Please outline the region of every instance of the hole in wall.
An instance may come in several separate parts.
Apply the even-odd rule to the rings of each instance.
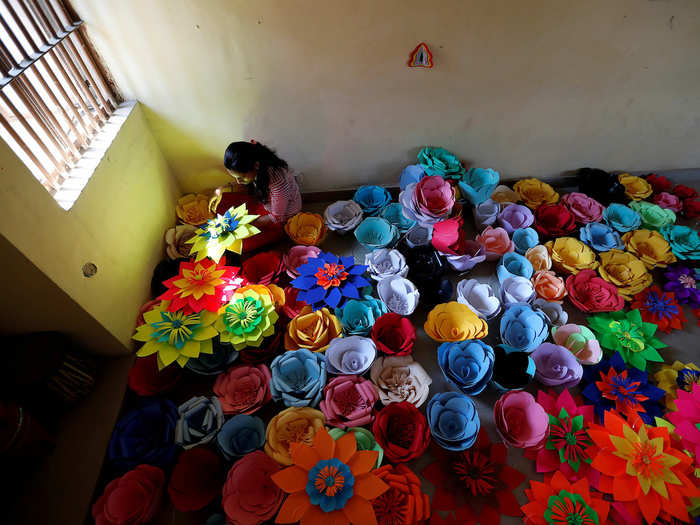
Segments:
[[[89,278],[93,276],[97,273],[97,265],[91,262],[86,262],[82,267],[82,271],[83,275],[87,278]]]

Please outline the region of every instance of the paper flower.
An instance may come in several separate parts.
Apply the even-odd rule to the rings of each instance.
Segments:
[[[336,308],[335,313],[343,326],[344,333],[347,335],[368,335],[377,319],[382,315],[387,313],[386,305],[381,301],[369,295],[365,295],[360,299],[352,299],[346,302],[344,308]]]
[[[381,465],[383,457],[383,450],[377,443],[372,433],[367,429],[360,427],[351,427],[347,429],[343,429],[336,427],[327,430],[329,434],[336,441],[340,438],[348,433],[351,433],[355,434],[357,450],[361,451],[366,450],[376,451],[378,453],[377,460],[375,464],[377,468]]]
[[[402,315],[408,315],[412,314],[417,306],[420,295],[414,284],[409,280],[396,275],[382,279],[377,285],[377,293],[379,297],[385,304],[389,311]]]
[[[206,195],[202,194],[188,194],[179,198],[176,205],[176,213],[178,217],[183,223],[195,226],[202,225],[215,216],[210,210],[209,205],[210,198]]]
[[[565,195],[561,198],[561,202],[573,215],[577,223],[582,224],[587,224],[593,222],[600,222],[605,208],[602,204],[585,194],[578,192],[573,192]]]
[[[269,387],[271,375],[267,366],[261,364],[256,366],[248,365],[238,365],[231,368],[217,377],[212,389],[221,403],[224,414],[252,414],[271,399]]]
[[[292,319],[298,315],[307,304],[303,301],[298,300],[298,294],[299,290],[291,286],[284,287],[285,303],[282,308],[282,311],[288,319]]]
[[[355,374],[360,375],[369,369],[376,356],[377,349],[371,338],[352,335],[347,337],[333,339],[330,343],[325,353],[326,364],[328,372],[332,374]]]
[[[671,182],[668,178],[664,176],[660,176],[654,173],[650,173],[645,177],[647,182],[651,185],[654,193],[666,192],[670,192],[673,186]]]
[[[700,271],[696,269],[691,269],[683,265],[677,264],[670,267],[665,271],[664,276],[667,282],[663,285],[665,291],[673,292],[676,300],[680,304],[686,304],[695,309],[700,308],[700,291],[697,287],[697,282],[700,281]]]
[[[284,338],[286,327],[280,327],[280,329],[271,336],[264,338],[259,347],[247,347],[240,351],[234,351],[239,357],[239,362],[251,365],[256,365],[266,363],[284,351]]]
[[[486,260],[485,249],[480,243],[468,239],[465,243],[465,253],[462,255],[457,255],[443,254],[449,265],[455,270],[459,272],[464,272],[474,268],[477,264]]]
[[[644,422],[651,423],[654,417],[662,415],[662,410],[658,402],[664,395],[663,391],[649,383],[647,373],[643,370],[639,370],[633,367],[627,368],[620,354],[616,352],[608,361],[604,359],[596,365],[585,367],[582,385],[586,385],[582,389],[583,396],[593,404],[598,418],[602,420],[606,411],[614,410],[626,416],[635,415],[640,416]]]
[[[430,441],[430,429],[425,416],[411,403],[405,401],[388,404],[377,413],[372,427],[372,431],[378,444],[383,448],[386,459],[393,463],[401,463],[410,461],[419,457],[424,453]]]
[[[472,446],[476,439],[480,426],[479,416],[474,403],[470,398],[463,394],[455,392],[441,392],[433,396],[427,405],[426,414],[433,439],[443,448],[453,451],[462,451]]]
[[[354,229],[362,221],[363,215],[362,207],[355,200],[341,200],[333,203],[326,207],[324,214],[324,218],[326,225],[329,230],[338,232],[344,234]]]
[[[535,296],[535,291],[532,282],[527,278],[518,276],[506,277],[501,284],[501,298],[504,306],[506,306],[517,303],[527,303],[533,300]]]
[[[188,258],[190,251],[190,247],[185,242],[195,235],[196,227],[189,224],[181,224],[171,228],[166,231],[164,238],[166,246],[166,254],[171,259]]]
[[[582,168],[577,172],[578,186],[579,192],[587,195],[595,199],[602,204],[607,206],[612,202],[625,202],[627,199],[625,193],[625,188],[619,181],[617,176],[600,169]]]
[[[408,319],[396,313],[389,312],[378,318],[372,327],[371,336],[378,350],[383,353],[389,355],[403,356],[411,353],[416,339],[416,332],[412,322]]]
[[[416,185],[410,184],[399,194],[399,201],[403,207],[403,214],[409,219],[423,225],[433,224],[448,217],[455,203],[455,190],[446,180],[439,176],[425,176]]]
[[[259,293],[250,289],[242,293],[236,292],[233,296],[230,303],[221,308],[219,315],[214,326],[219,333],[221,342],[232,344],[237,351],[250,346],[259,347],[265,337],[271,336],[274,332],[278,315],[275,310],[274,305],[269,295]]]
[[[591,466],[602,474],[597,489],[613,495],[614,500],[621,502],[628,502],[632,507],[640,509],[647,523],[654,523],[662,512],[687,523],[690,519],[686,509],[689,503],[689,498],[700,496],[700,492],[687,476],[692,475],[693,459],[673,447],[668,429],[661,427],[650,427],[642,425],[636,430],[619,416],[611,412],[605,414],[604,426],[592,425],[589,434],[598,450]]]
[[[429,337],[439,342],[450,341],[462,341],[468,339],[479,339],[488,335],[488,327],[484,320],[479,318],[470,308],[465,305],[454,301],[438,305],[429,312],[425,323],[424,328]]]
[[[534,216],[534,227],[541,236],[546,237],[557,237],[566,235],[572,232],[576,229],[576,223],[575,216],[571,213],[567,207],[562,204],[554,203],[556,204],[542,204],[535,209]]]
[[[315,213],[299,212],[286,221],[284,229],[291,240],[297,244],[302,245],[318,245],[323,242],[327,233],[327,227],[321,215]]]
[[[157,398],[149,398],[141,401],[137,407],[129,411],[117,421],[112,433],[107,452],[108,463],[117,471],[124,472],[144,463],[164,468],[170,465],[175,456],[176,449],[174,440],[175,428],[178,417],[177,408],[170,400]]]
[[[542,204],[552,204],[559,201],[559,195],[550,185],[535,178],[522,179],[515,183],[514,189],[519,195],[524,204],[533,210]]]
[[[652,194],[653,189],[646,179],[638,176],[634,176],[627,173],[623,173],[617,176],[619,181],[625,188],[625,194],[631,199],[637,201],[648,197]]]
[[[534,362],[527,352],[506,352],[502,344],[494,348],[494,364],[491,384],[497,391],[502,392],[524,388],[531,382],[534,376],[536,367]]]
[[[385,405],[395,402],[407,401],[419,408],[426,401],[432,380],[422,366],[409,355],[403,356],[379,356],[372,365],[370,371],[370,377],[376,388],[381,402]]]
[[[532,211],[525,206],[514,204],[507,204],[500,212],[497,217],[498,224],[506,230],[511,236],[516,230],[527,228],[533,224],[534,218]]]
[[[682,330],[683,324],[687,322],[683,311],[676,301],[673,294],[669,292],[664,292],[657,286],[652,286],[634,296],[634,300],[630,303],[630,308],[636,309],[640,312],[642,320],[647,323],[651,323],[656,325],[658,329],[666,333],[670,333],[672,329],[678,330]]]
[[[595,253],[584,243],[572,237],[562,237],[548,241],[545,245],[551,257],[554,268],[563,273],[571,274],[575,274],[583,270],[597,268],[598,264]]]
[[[187,450],[180,454],[170,477],[168,488],[170,499],[176,509],[181,512],[189,512],[202,509],[214,500],[219,494],[226,474],[221,459],[215,452],[203,447]]]
[[[357,451],[354,435],[348,434],[334,441],[325,429],[320,429],[313,439],[313,445],[299,444],[292,447],[292,466],[272,475],[272,480],[285,492],[290,493],[276,518],[276,523],[294,523],[298,521],[312,525],[321,525],[328,520],[333,523],[351,524],[377,523],[370,501],[385,492],[390,487],[371,473],[378,454],[374,451]]]
[[[683,208],[682,212],[684,217],[688,219],[695,219],[700,217],[700,200],[694,199],[687,199],[683,200]]]
[[[680,198],[677,196],[667,192],[661,192],[654,195],[653,199],[653,203],[664,209],[669,209],[677,213],[683,210],[683,204]]]
[[[438,363],[447,381],[453,384],[465,394],[471,396],[480,394],[488,384],[493,374],[495,355],[492,348],[479,340],[470,340],[466,341],[442,343],[438,348]]]
[[[298,277],[299,274],[296,269],[300,266],[308,262],[309,258],[316,258],[321,252],[320,248],[313,246],[295,245],[284,256],[283,261],[286,272],[292,279]]]
[[[477,205],[473,210],[474,214],[475,223],[477,231],[482,231],[487,226],[495,225],[499,212],[500,214],[501,207],[498,203],[489,199]]]
[[[542,343],[531,355],[536,367],[535,378],[544,385],[549,386],[561,386],[567,389],[577,385],[581,379],[583,373],[583,369],[572,353],[565,347],[549,343]]]
[[[185,366],[186,369],[198,375],[208,376],[217,375],[226,369],[238,358],[240,353],[234,350],[232,346],[228,343],[222,344],[217,338],[213,342],[213,354],[202,354],[196,359],[190,359]],[[163,371],[171,370],[176,367],[168,367]]]
[[[290,448],[292,444],[297,443],[309,444],[313,442],[314,437],[318,430],[324,428],[326,421],[324,414],[320,411],[309,407],[289,407],[280,412],[269,421],[266,431],[265,453],[281,465],[291,465],[292,461]]]
[[[602,350],[598,341],[592,331],[583,325],[571,324],[567,324],[557,327],[552,327],[552,337],[555,343],[568,349],[577,359],[582,364],[597,364],[602,359]]]
[[[175,430],[175,443],[185,449],[190,449],[196,446],[212,441],[223,424],[224,417],[221,405],[216,397],[208,398],[204,396],[194,396],[177,408],[179,418]]]
[[[161,469],[150,465],[144,464],[138,466],[121,476],[109,482],[100,496],[92,506],[91,513],[97,525],[115,525],[128,524],[139,525],[150,523],[155,517],[160,507],[166,480],[165,475]]]
[[[217,435],[217,446],[227,460],[230,461],[234,459],[250,453],[263,447],[265,440],[265,426],[263,421],[259,417],[242,414],[237,414],[226,421]]]
[[[353,197],[353,199],[360,207],[365,216],[376,216],[384,207],[390,203],[392,199],[390,194],[385,188],[375,185],[363,185],[357,189]]]
[[[332,308],[340,308],[345,304],[346,300],[360,297],[359,289],[371,285],[363,276],[368,267],[361,265],[356,265],[353,257],[339,257],[329,252],[320,252],[316,258],[309,258],[307,263],[297,267],[299,276],[290,283],[299,290],[298,299],[303,301],[312,306],[314,311],[327,305]]]
[[[464,221],[461,215],[457,215],[453,217],[439,222],[433,225],[433,232],[431,240],[432,246],[439,252],[448,255],[463,255],[466,250],[466,231],[464,227]]]
[[[475,240],[484,246],[486,253],[486,261],[492,261],[498,259],[506,253],[514,251],[514,245],[508,236],[508,233],[502,228],[493,228],[488,226],[478,235],[477,235]]]
[[[164,302],[144,314],[145,324],[138,327],[136,333],[132,338],[146,343],[137,351],[137,356],[144,357],[157,353],[159,370],[176,361],[183,368],[190,358],[197,358],[201,353],[212,354],[212,339],[218,333],[212,325],[216,319],[216,314],[206,311],[185,315],[182,310],[175,312],[165,311],[168,302]]]
[[[475,279],[466,279],[458,282],[457,287],[457,302],[464,304],[481,318],[488,320],[496,316],[501,311],[501,302],[498,296],[496,296],[491,286],[485,283],[481,283]]]
[[[280,468],[277,462],[261,451],[255,451],[246,455],[234,464],[228,472],[227,478],[222,490],[222,506],[230,523],[237,525],[259,525],[272,519],[277,513],[285,498],[284,494],[271,479],[272,474],[279,472]]]
[[[320,407],[329,425],[345,428],[370,424],[375,418],[374,406],[379,399],[378,394],[374,386],[370,381],[355,375],[341,375],[330,380],[323,390],[324,396],[320,403]]]
[[[535,229],[527,227],[529,228],[520,228],[515,230],[512,234],[512,239],[516,252],[521,255],[525,255],[528,250],[538,245],[539,243],[539,237]]]
[[[399,251],[395,249],[390,249],[382,248],[370,252],[365,255],[365,264],[367,267],[367,271],[372,279],[379,281],[387,277],[395,275],[405,277],[409,271],[403,254]]]
[[[661,228],[660,232],[670,245],[673,253],[678,259],[696,261],[700,260],[700,236],[697,231],[687,226],[677,225],[668,225]]]
[[[446,149],[439,147],[423,147],[418,154],[418,162],[427,175],[438,175],[445,178],[458,179],[464,174],[465,170],[457,157]]]
[[[248,282],[263,285],[268,285],[277,281],[285,268],[283,259],[281,253],[275,250],[258,253],[244,260],[242,264],[241,271],[242,275]]]
[[[395,202],[387,205],[380,211],[379,216],[387,221],[397,229],[399,233],[404,234],[412,228],[417,225],[417,222],[406,217],[403,213],[403,206],[399,203]]]
[[[239,206],[230,208],[222,215],[217,214],[214,218],[208,220],[205,225],[197,229],[196,235],[186,242],[191,245],[190,255],[196,254],[196,262],[208,257],[218,263],[226,250],[232,251],[239,254],[242,252],[243,240],[259,233],[261,231],[251,223],[257,219],[260,215],[249,215],[245,203]]]
[[[389,486],[389,490],[371,501],[378,525],[412,525],[426,522],[430,516],[430,503],[428,495],[422,492],[420,479],[404,464],[394,465],[386,465],[374,471],[375,475]]]
[[[270,384],[271,397],[276,401],[281,401],[287,406],[316,406],[320,401],[322,390],[326,382],[326,359],[321,354],[312,352],[304,348],[292,351],[288,351],[274,359],[270,366],[271,377]]]
[[[561,302],[566,295],[567,294],[564,280],[551,271],[542,270],[535,273],[531,279],[534,290],[538,297],[548,301],[552,301]]]
[[[641,227],[642,221],[641,216],[633,209],[622,204],[617,203],[613,203],[606,208],[603,214],[603,220],[610,226],[619,232],[623,233],[637,229]]]
[[[411,248],[429,245],[432,235],[432,225],[424,225],[418,224],[412,228],[405,234],[404,240],[407,246]]]
[[[402,172],[399,179],[400,189],[402,190],[409,184],[418,182],[426,175],[421,164],[407,165]]]
[[[498,185],[491,194],[490,199],[498,203],[518,203],[520,200],[520,195],[516,192],[512,190],[506,185]]]
[[[392,245],[398,240],[400,234],[397,228],[381,217],[366,217],[354,231],[355,238],[367,249],[372,250]]]
[[[689,391],[682,389],[677,390],[677,397],[675,401],[676,411],[667,414],[667,419],[675,425],[675,433],[681,437],[683,448],[689,451],[697,458],[700,452],[700,384],[694,383]]]
[[[611,504],[590,490],[588,481],[581,479],[571,484],[561,472],[555,472],[552,478],[541,482],[530,480],[530,489],[525,490],[529,502],[521,507],[527,519],[526,523],[534,525],[568,524],[573,523],[587,524],[610,523],[607,519]]]
[[[541,298],[536,298],[532,301],[531,305],[535,310],[540,311],[545,315],[550,326],[562,326],[568,322],[568,313],[563,308],[561,302],[548,301]]]
[[[655,204],[645,201],[638,201],[630,203],[630,208],[637,212],[641,218],[641,224],[643,228],[654,230],[659,230],[665,226],[672,225],[676,222],[676,214],[670,209],[665,209]]]
[[[506,308],[500,322],[500,333],[501,339],[509,352],[520,351],[531,352],[547,339],[548,333],[548,325],[546,316],[540,311],[534,310],[529,304],[512,304]]]
[[[442,276],[446,271],[446,266],[441,256],[429,245],[424,247],[418,247],[404,250],[404,254],[409,268],[408,277],[411,281],[425,285],[426,282],[430,282],[435,280]]]
[[[581,227],[579,234],[580,240],[598,252],[604,252],[613,249],[623,250],[625,248],[619,233],[609,226],[601,223],[593,222]]]
[[[680,184],[678,184],[673,187],[672,193],[682,199],[694,198],[698,197],[698,193],[696,189]]]
[[[311,306],[305,306],[297,316],[290,321],[285,336],[285,348],[288,350],[295,350],[299,348],[305,348],[317,352],[324,352],[332,340],[342,336],[342,326],[339,320],[324,307],[313,312]]]
[[[513,491],[527,478],[522,473],[507,465],[507,448],[501,443],[491,443],[486,432],[482,427],[474,444],[470,449],[457,452],[449,451],[437,446],[432,449],[435,460],[423,469],[421,473],[424,478],[435,486],[432,504],[433,515],[438,515],[437,511],[449,513],[444,523],[462,524],[467,523],[500,523],[501,515],[519,517],[521,512]],[[477,517],[476,504],[481,503],[481,508]]]
[[[545,444],[549,423],[549,416],[543,408],[530,393],[522,391],[514,391],[503,394],[496,402],[494,408],[494,415],[497,432],[507,444],[516,448],[539,448]]]
[[[471,168],[462,174],[461,178],[458,182],[458,186],[462,195],[474,205],[477,205],[489,198],[498,184],[500,177],[499,171],[487,168]]]
[[[518,276],[528,279],[532,277],[534,270],[529,260],[525,257],[515,252],[508,252],[500,259],[496,269],[499,282],[503,283],[506,278]]]
[[[636,256],[650,269],[657,267],[665,268],[669,264],[676,262],[676,256],[671,252],[671,247],[662,235],[657,231],[641,229],[624,234],[623,240],[628,251]]]
[[[658,372],[654,374],[654,379],[657,383],[657,387],[665,392],[665,402],[667,409],[672,411],[676,410],[675,400],[678,396],[677,391],[680,390],[690,391],[695,384],[700,384],[700,368],[693,363],[689,363],[685,364],[679,361],[674,361],[673,365],[663,364]]]
[[[159,371],[157,356],[152,355],[148,357],[136,359],[131,368],[128,375],[128,385],[131,390],[140,396],[152,396],[166,392],[174,388],[180,380],[182,376],[182,369],[179,367],[171,366]]]
[[[577,308],[584,312],[605,312],[616,311],[622,309],[624,305],[624,300],[620,295],[616,286],[597,276],[596,272],[592,270],[582,270],[578,274],[569,276],[566,281],[566,286],[569,299]]]
[[[531,263],[534,271],[547,270],[551,269],[552,265],[552,260],[550,256],[548,248],[544,245],[537,245],[530,248],[525,252],[525,256]]]
[[[630,300],[633,296],[650,285],[653,279],[643,262],[635,256],[630,253],[619,250],[614,249],[600,254],[600,261],[599,272],[601,277],[612,284],[616,286],[621,297],[626,300]]]

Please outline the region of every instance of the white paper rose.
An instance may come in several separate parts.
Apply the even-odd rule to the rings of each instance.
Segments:
[[[361,375],[371,366],[376,356],[377,350],[374,341],[370,338],[359,336],[347,336],[349,337],[336,338],[331,341],[325,353],[327,373],[336,374],[348,374]]]
[[[376,359],[370,370],[370,377],[377,389],[381,403],[385,405],[395,402],[407,401],[419,408],[427,399],[432,381],[430,377],[422,366],[414,360],[411,355],[404,356],[383,356]]]
[[[365,263],[368,267],[368,272],[373,280],[380,281],[387,277],[397,275],[403,277],[407,276],[408,268],[404,255],[396,249],[381,248],[373,251],[365,255]]]
[[[362,220],[363,216],[362,208],[354,200],[344,201],[340,200],[331,204],[324,210],[324,219],[328,229],[342,233],[346,233],[357,227]]]
[[[481,283],[475,279],[466,279],[458,282],[457,287],[457,301],[467,306],[480,317],[487,320],[492,318],[500,312],[501,306],[501,302],[489,284]]]
[[[397,275],[380,280],[377,285],[377,292],[380,298],[386,305],[389,310],[395,313],[406,316],[412,314],[417,306],[420,295],[415,285],[409,280]]]
[[[519,276],[512,276],[505,278],[501,284],[501,294],[504,305],[509,305],[515,303],[527,303],[531,302],[535,295],[535,291],[532,282],[527,278]]]

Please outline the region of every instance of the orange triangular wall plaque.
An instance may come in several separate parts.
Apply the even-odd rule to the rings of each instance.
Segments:
[[[433,68],[433,56],[426,43],[422,42],[411,52],[408,63],[409,67],[414,67]]]

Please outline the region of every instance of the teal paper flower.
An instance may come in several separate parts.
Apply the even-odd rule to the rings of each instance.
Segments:
[[[378,216],[384,219],[397,228],[400,233],[405,233],[416,225],[417,222],[406,217],[403,213],[403,207],[400,203],[397,202],[391,203],[381,210]]]
[[[685,260],[700,260],[700,237],[697,231],[687,226],[677,225],[666,225],[660,229],[660,232],[670,245],[673,253],[678,259]]]
[[[353,335],[368,336],[376,320],[382,315],[388,312],[386,305],[380,300],[368,295],[364,295],[361,299],[349,299],[342,308],[335,308],[335,314],[343,326],[343,330],[346,335]]]
[[[498,171],[487,168],[470,168],[461,178],[458,184],[462,196],[469,200],[475,206],[489,199],[494,190],[499,183],[500,175]]]
[[[418,153],[418,162],[423,169],[426,175],[436,176],[442,176],[443,178],[456,179],[460,179],[465,172],[464,168],[458,158],[446,149],[439,147],[425,147]]]

